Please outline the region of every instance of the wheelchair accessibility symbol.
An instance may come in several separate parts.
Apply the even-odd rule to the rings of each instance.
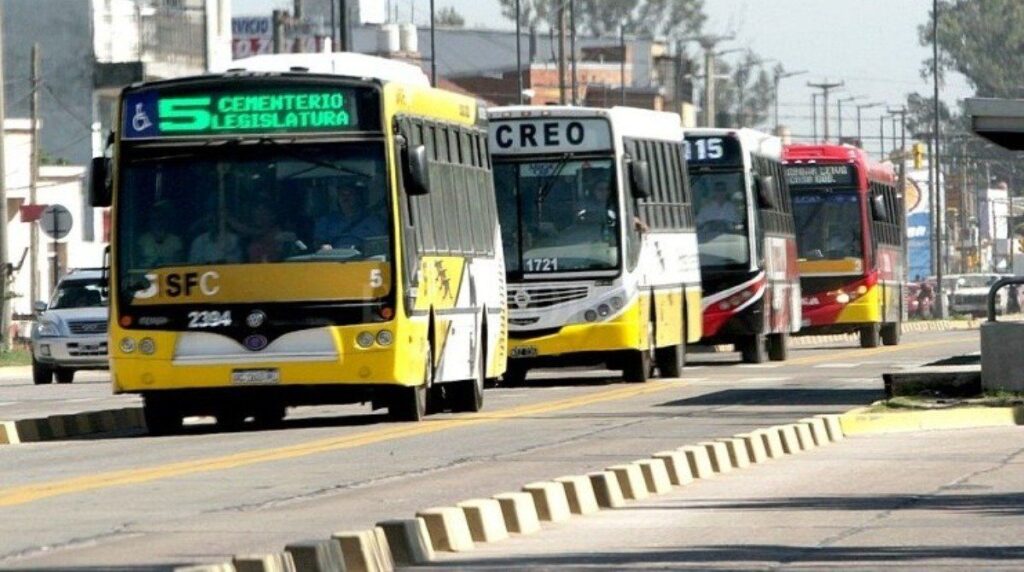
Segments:
[[[150,119],[144,109],[144,103],[136,103],[135,110],[132,120],[132,127],[137,132],[147,131],[153,125]]]

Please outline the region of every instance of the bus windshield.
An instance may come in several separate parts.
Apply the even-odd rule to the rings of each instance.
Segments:
[[[494,169],[495,183],[506,263],[508,272],[539,273],[614,270],[619,263],[619,211],[612,159],[587,160],[557,159],[529,162],[496,162]]]
[[[859,193],[855,189],[845,190],[818,189],[793,191],[792,195],[799,259],[812,260],[854,258],[863,258],[861,211]]]
[[[691,172],[691,179],[696,217],[700,262],[702,268],[722,268],[736,266],[747,266],[749,262],[749,253],[746,197],[744,175],[742,171]]]
[[[317,262],[386,261],[391,258],[384,147],[380,142],[287,144],[265,140],[253,145],[228,144],[201,147],[161,146],[125,149],[118,206],[118,252],[121,289],[128,294],[146,286],[126,278],[143,276],[149,270],[172,266]]]

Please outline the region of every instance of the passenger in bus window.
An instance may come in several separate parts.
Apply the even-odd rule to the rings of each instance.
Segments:
[[[382,218],[375,211],[381,208],[381,202],[370,207],[366,205],[367,201],[377,199],[376,194],[368,192],[368,185],[352,178],[337,179],[333,182],[332,189],[336,197],[336,210],[319,218],[314,226],[314,242],[323,250],[346,248],[362,251],[364,243],[367,239],[386,235],[386,228]]]
[[[295,233],[282,230],[279,224],[274,210],[269,203],[261,203],[254,207],[252,214],[252,225],[248,228],[250,239],[247,250],[248,261],[261,263],[276,262],[294,255],[302,249]]]
[[[207,217],[204,227],[209,229],[196,237],[192,242],[189,252],[189,263],[196,264],[233,263],[240,262],[242,257],[238,236],[226,228],[226,223],[219,223],[212,215]]]
[[[141,254],[139,260],[144,268],[154,268],[182,262],[183,246],[180,238],[169,231],[168,224],[173,216],[169,203],[158,203],[153,206],[148,226],[149,230],[140,236],[138,245]]]
[[[736,205],[729,201],[729,193],[725,182],[718,181],[713,184],[713,192],[709,194],[710,201],[701,206],[696,218],[698,227],[704,230],[723,232],[733,231],[740,222],[740,218]]]

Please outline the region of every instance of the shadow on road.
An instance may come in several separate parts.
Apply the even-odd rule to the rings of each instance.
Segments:
[[[773,388],[729,389],[667,402],[659,405],[672,407],[687,406],[757,405],[769,405],[788,406],[792,405],[809,406],[862,406],[885,397],[880,383],[878,389],[831,389]]]

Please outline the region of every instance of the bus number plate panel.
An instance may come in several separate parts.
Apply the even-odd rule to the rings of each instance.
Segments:
[[[537,348],[534,346],[519,346],[511,349],[509,355],[512,358],[523,358],[536,357],[538,352]]]
[[[232,371],[232,383],[236,385],[267,385],[278,384],[280,381],[280,374],[278,369],[237,369]]]

